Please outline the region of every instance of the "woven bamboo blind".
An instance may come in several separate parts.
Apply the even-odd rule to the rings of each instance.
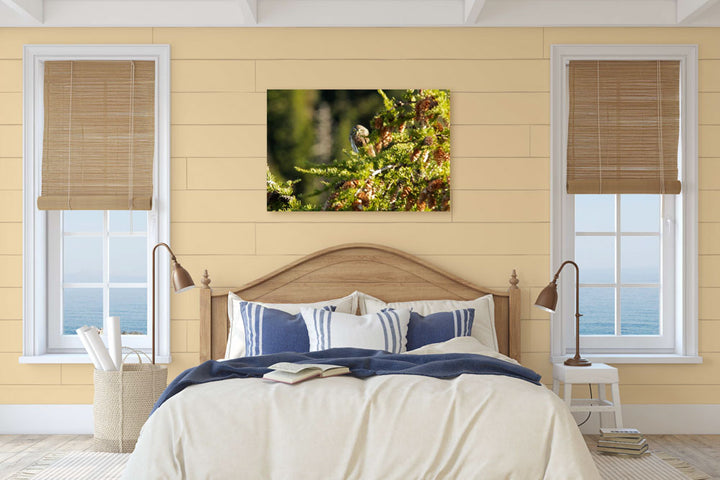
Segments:
[[[42,191],[37,203],[40,210],[151,210],[153,190],[155,68],[154,61],[46,61],[44,87],[44,129],[42,171]]]
[[[663,194],[679,194],[681,189],[678,173],[680,66],[679,61],[569,61],[569,111],[567,161],[567,192],[573,194],[628,193]]]

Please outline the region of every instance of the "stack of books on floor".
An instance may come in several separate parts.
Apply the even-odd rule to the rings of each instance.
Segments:
[[[648,448],[647,442],[643,434],[636,429],[632,428],[601,428],[601,437],[598,441],[597,451],[605,453],[639,456],[647,452]]]

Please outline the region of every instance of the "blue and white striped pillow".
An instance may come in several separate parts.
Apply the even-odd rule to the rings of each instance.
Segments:
[[[283,352],[293,352],[304,353],[309,351],[308,332],[301,315],[288,313],[252,302],[241,302],[239,311],[243,324],[245,339],[245,356],[252,356],[264,355]],[[336,306],[325,306],[321,311],[333,311]]]
[[[238,358],[246,356],[245,345],[244,327],[240,312],[240,303],[244,302],[248,302],[232,292],[228,292],[228,317],[230,324],[227,345],[225,355],[225,359]],[[295,315],[299,315],[302,308],[322,308],[326,306],[335,306],[337,311],[351,313],[355,313],[357,309],[358,296],[358,292],[354,292],[346,297],[341,298],[312,303],[294,304],[290,303],[286,304],[278,303],[253,302],[261,305],[265,307],[278,310]]]
[[[409,323],[407,337],[407,350],[413,350],[419,348],[425,345],[443,342],[459,336],[470,336],[472,330],[475,313],[475,309],[471,308],[467,308],[446,312],[440,312],[424,316],[414,311],[412,311]]]
[[[407,331],[410,315],[410,309],[389,310],[361,316],[315,309],[303,309],[301,313],[308,331],[310,351],[316,351],[339,347],[348,347],[384,350],[393,353],[400,353],[406,351]]]

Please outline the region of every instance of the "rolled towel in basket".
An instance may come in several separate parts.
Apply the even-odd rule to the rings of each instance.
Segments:
[[[107,320],[107,339],[109,347],[110,356],[112,360],[116,370],[120,370],[122,363],[122,350],[121,341],[120,318],[116,316],[110,316]]]
[[[78,335],[82,338],[84,337],[89,345],[90,349],[86,348],[89,353],[91,348],[93,353],[93,354],[88,354],[92,356],[94,354],[102,370],[107,371],[116,371],[117,369],[108,352],[108,351],[99,335],[98,330],[94,327],[84,326],[77,330]]]
[[[75,330],[82,344],[89,356],[91,361],[96,369],[101,370],[103,369],[101,364],[98,358],[84,333],[84,329],[90,328],[88,327],[82,327]]]

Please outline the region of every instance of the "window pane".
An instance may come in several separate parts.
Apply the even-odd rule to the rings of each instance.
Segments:
[[[621,335],[660,335],[660,319],[659,288],[621,288]]]
[[[68,210],[62,212],[63,216],[63,228],[64,232],[102,233],[103,227],[103,211],[90,211]]]
[[[132,232],[147,232],[147,225],[148,211],[132,211]]]
[[[147,316],[148,312],[147,303],[147,288],[110,288],[110,303],[109,308],[110,316],[119,316],[122,334],[147,334]]]
[[[660,275],[660,241],[659,237],[621,237],[621,283],[659,283]]]
[[[575,230],[578,232],[615,232],[615,195],[586,195],[575,195]]]
[[[580,319],[580,329],[581,335],[614,335],[615,329],[615,288],[580,288],[580,312],[583,316]]]
[[[575,260],[578,264],[580,268],[580,279],[581,283],[614,283],[615,279],[615,237],[604,237],[582,236],[576,237],[575,250]]]
[[[66,283],[93,283],[102,282],[103,278],[103,268],[102,264],[103,260],[102,237],[86,237],[66,236],[63,240],[63,281]]]
[[[115,210],[109,212],[109,230],[111,233],[115,233],[119,232],[128,233],[131,231],[130,220],[130,211]]]
[[[146,237],[142,237],[111,237],[109,246],[110,268],[109,276],[111,282],[147,282],[147,273],[146,269],[147,261]]]
[[[122,233],[143,232],[147,232],[147,211],[109,211],[110,233]]]
[[[620,204],[621,214],[621,230],[625,232],[658,232],[660,224],[660,195],[642,195],[634,194],[632,195],[622,195]]]
[[[94,326],[102,330],[103,327],[103,293],[101,288],[63,288],[63,334],[68,335],[76,334],[76,330],[83,326]]]

